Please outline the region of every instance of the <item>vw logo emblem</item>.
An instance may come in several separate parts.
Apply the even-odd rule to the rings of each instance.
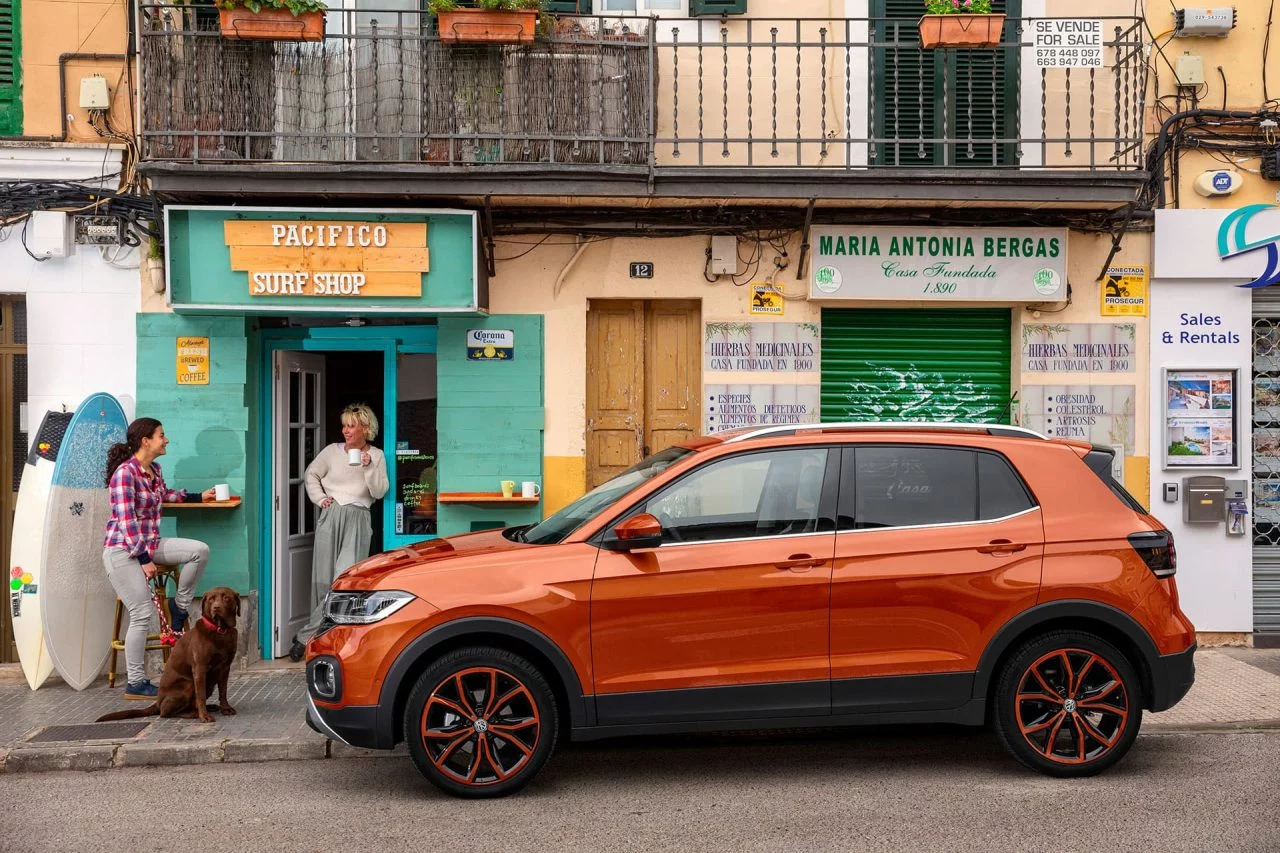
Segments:
[[[483,733],[487,731],[488,725],[487,721],[483,719],[478,719],[474,724],[474,728],[477,733]]]
[[[1069,713],[1074,713],[1077,709],[1077,702],[1073,699],[1067,699],[1064,703],[1063,710]]]

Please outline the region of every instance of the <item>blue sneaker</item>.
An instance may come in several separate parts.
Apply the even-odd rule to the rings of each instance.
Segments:
[[[141,700],[152,700],[156,698],[158,693],[158,688],[147,679],[143,679],[141,682],[127,684],[124,694],[124,699]]]
[[[179,634],[183,632],[188,618],[188,612],[184,610],[179,609],[176,603],[176,599],[168,599],[169,620],[171,629],[175,634]]]

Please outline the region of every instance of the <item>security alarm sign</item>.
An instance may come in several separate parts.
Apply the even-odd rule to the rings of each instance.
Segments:
[[[1042,68],[1097,68],[1102,66],[1103,32],[1103,21],[1096,19],[1039,19],[1031,22],[1036,66]]]

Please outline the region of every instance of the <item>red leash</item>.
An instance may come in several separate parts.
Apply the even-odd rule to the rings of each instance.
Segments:
[[[165,646],[173,646],[184,632],[175,632],[171,627],[165,605],[165,589],[166,583],[164,577],[158,576],[151,580],[153,592],[153,600],[159,617],[160,631],[160,643]]]

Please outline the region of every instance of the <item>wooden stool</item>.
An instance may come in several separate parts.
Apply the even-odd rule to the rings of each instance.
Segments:
[[[117,654],[125,649],[124,641],[120,637],[120,630],[125,610],[122,602],[117,596],[116,603],[110,656],[107,674],[109,687],[114,687],[117,673]],[[161,606],[166,608],[166,619],[168,602],[167,589],[167,581],[171,579],[175,582],[175,592],[180,566],[156,565],[156,579],[160,580]],[[171,647],[160,642],[161,634],[148,634],[145,646],[145,651],[161,650],[163,659],[167,663]]]

